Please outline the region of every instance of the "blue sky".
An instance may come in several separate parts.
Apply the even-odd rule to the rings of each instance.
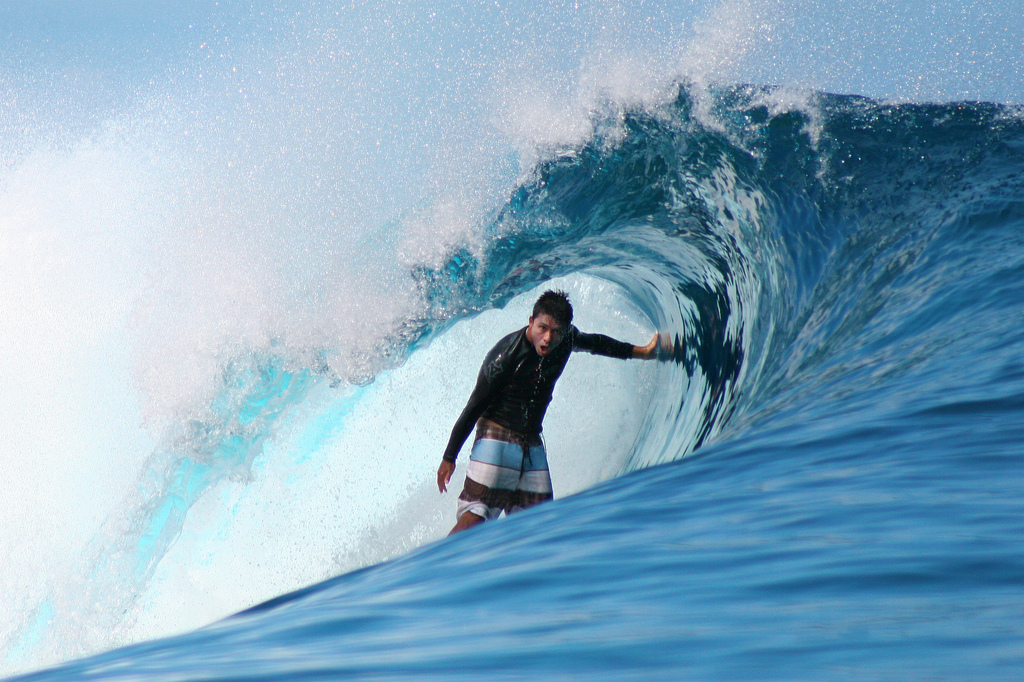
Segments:
[[[392,58],[396,44],[414,63],[433,56],[452,67],[469,52],[493,64],[511,49],[535,50],[554,63],[570,63],[595,45],[625,48],[653,43],[669,50],[693,40],[695,30],[721,4],[704,0],[665,2],[518,2],[408,3],[326,2],[228,3],[158,0],[142,3],[131,0],[24,0],[0,3],[0,64],[9,79],[12,72],[104,71],[104,81],[118,81],[116,73],[161,72],[169,64],[195,58],[199,44],[219,36],[250,45],[280,44],[291,27],[303,33],[316,25],[341,32],[354,45],[367,35],[377,37],[380,61]],[[1024,15],[1015,3],[998,0],[739,0],[722,4],[747,11],[748,56],[736,74],[739,79],[799,85],[872,96],[917,99],[977,99],[1024,103]]]

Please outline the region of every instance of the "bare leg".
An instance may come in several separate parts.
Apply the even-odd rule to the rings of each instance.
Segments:
[[[485,518],[476,514],[467,511],[462,514],[457,523],[450,532],[449,536],[479,524],[485,521]]]

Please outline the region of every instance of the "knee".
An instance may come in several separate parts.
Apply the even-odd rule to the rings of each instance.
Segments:
[[[485,518],[472,512],[467,511],[460,516],[456,524],[450,532],[449,536],[479,524],[485,521]]]

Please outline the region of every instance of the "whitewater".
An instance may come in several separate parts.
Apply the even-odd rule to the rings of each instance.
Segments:
[[[331,679],[346,677],[740,679],[1016,679],[1024,667],[1024,108],[1023,22],[1004,4],[728,1],[680,3],[299,3],[136,7],[128,3],[0,4],[0,380],[0,528],[0,675],[36,680]],[[544,423],[556,500],[448,539],[467,456],[464,451],[448,494],[438,494],[434,473],[487,349],[526,322],[536,295],[547,287],[569,291],[579,328],[642,344],[657,330],[667,340],[656,362],[618,361],[579,354],[569,362]]]

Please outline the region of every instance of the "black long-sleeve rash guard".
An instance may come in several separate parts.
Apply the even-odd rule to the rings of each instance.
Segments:
[[[475,388],[466,406],[454,426],[443,459],[453,463],[479,417],[483,417],[515,432],[525,435],[535,435],[541,432],[543,419],[552,397],[553,389],[573,350],[622,359],[632,358],[633,345],[599,334],[582,333],[574,326],[570,325],[565,338],[544,357],[539,356],[533,346],[526,338],[526,327],[503,338],[494,346],[484,359]]]

